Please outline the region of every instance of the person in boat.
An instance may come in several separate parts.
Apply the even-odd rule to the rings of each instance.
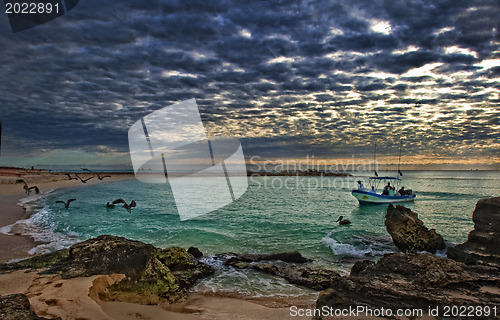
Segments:
[[[388,194],[388,196],[394,196],[395,187],[389,187]]]
[[[364,190],[365,188],[361,181],[361,180],[356,181],[358,182],[358,190]]]
[[[403,185],[398,191],[399,195],[403,196],[404,195],[406,194],[406,190],[405,192],[404,187]]]
[[[371,190],[368,192],[375,194],[376,194],[376,189],[375,191],[374,186],[371,186]]]
[[[390,187],[390,182],[388,182],[386,186],[384,188],[382,192],[382,195],[387,195],[385,196],[389,195],[389,190],[391,186]]]

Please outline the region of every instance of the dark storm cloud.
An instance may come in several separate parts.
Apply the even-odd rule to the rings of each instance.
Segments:
[[[243,140],[244,147],[256,154],[280,153],[301,156],[313,151],[334,156],[342,150],[365,150],[374,139],[389,139],[386,134],[406,135],[419,151],[431,150],[435,137],[472,144],[493,138],[498,127],[498,66],[485,68],[482,62],[499,58],[499,5],[494,1],[355,1],[200,1],[144,1],[134,0],[106,3],[95,0],[87,0],[63,17],[34,29],[11,35],[5,16],[0,19],[0,93],[0,110],[6,139],[18,153],[32,154],[42,150],[64,149],[101,150],[103,145],[119,152],[128,152],[127,129],[141,117],[170,104],[195,97],[210,134],[231,134]],[[484,111],[473,115],[466,112],[470,103]],[[409,71],[435,64],[434,68],[417,73]],[[30,128],[29,138],[20,128]],[[466,126],[467,121],[482,124]],[[458,103],[466,108],[460,109],[453,107]],[[422,107],[413,107],[418,100]]]

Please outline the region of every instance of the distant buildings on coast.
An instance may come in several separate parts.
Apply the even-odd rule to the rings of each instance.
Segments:
[[[338,176],[342,177],[353,176],[346,172],[342,172],[326,170],[307,169],[303,171],[297,170],[259,170],[253,171],[249,170],[247,173],[248,176]]]

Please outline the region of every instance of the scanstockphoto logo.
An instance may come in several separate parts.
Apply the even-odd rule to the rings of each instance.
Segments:
[[[30,29],[55,19],[65,14],[72,9],[78,4],[79,0],[35,0],[37,1],[29,0],[4,0],[5,12],[8,16],[11,27],[13,33]]]
[[[128,135],[130,154],[136,179],[146,183],[169,183],[171,188],[178,211],[181,220],[188,220],[213,211],[229,204],[243,195],[248,187],[248,180],[243,151],[240,142],[233,138],[207,138],[198,108],[195,100],[191,99],[158,110],[144,117],[133,124],[129,130]]]

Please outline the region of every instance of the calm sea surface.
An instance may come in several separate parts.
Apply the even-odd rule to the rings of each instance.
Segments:
[[[246,253],[271,253],[297,250],[305,256],[314,259],[316,265],[347,271],[354,262],[360,259],[376,259],[385,253],[397,251],[385,229],[384,220],[387,205],[360,205],[350,192],[360,178],[359,174],[353,177],[250,177],[248,191],[233,203],[221,209],[192,220],[180,221],[170,189],[166,185],[146,184],[134,180],[105,183],[83,188],[77,187],[51,192],[40,197],[22,200],[33,212],[31,218],[1,229],[5,233],[20,233],[29,234],[46,243],[35,248],[33,252],[45,252],[69,246],[76,242],[103,234],[117,235],[150,243],[158,247],[181,246],[185,248],[195,246],[205,253],[205,261],[217,269],[216,274],[200,283],[195,289],[201,291],[225,291],[259,296],[280,295],[310,295],[309,291],[298,288],[287,283],[251,270],[235,270],[224,266],[214,254],[227,252]],[[500,173],[496,171],[413,171],[404,172],[404,185],[417,193],[417,201],[404,205],[417,212],[428,228],[435,228],[451,245],[465,241],[468,233],[473,227],[471,216],[477,201],[482,198],[500,195]],[[130,212],[120,207],[107,209],[105,203],[121,197],[127,201],[135,200],[138,206]],[[350,226],[340,226],[334,221],[341,215],[353,222]],[[68,210],[54,201],[76,198]],[[368,172],[362,179],[367,182]]]

